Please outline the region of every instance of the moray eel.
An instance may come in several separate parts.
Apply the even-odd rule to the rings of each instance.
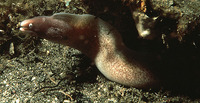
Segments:
[[[22,21],[20,30],[24,32],[28,32],[34,36],[37,36],[54,42],[69,46],[79,50],[93,60],[96,66],[103,75],[107,78],[111,80],[127,86],[132,86],[138,88],[150,88],[155,86],[158,82],[157,78],[153,74],[145,64],[143,60],[141,59],[140,54],[136,52],[131,50],[125,46],[123,42],[120,34],[117,30],[107,23],[101,19],[92,15],[88,14],[79,15],[75,14],[63,13],[58,13],[51,16],[42,16],[36,17]]]

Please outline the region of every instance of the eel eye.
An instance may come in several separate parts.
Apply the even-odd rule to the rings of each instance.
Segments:
[[[33,28],[33,24],[31,22],[29,25],[29,29],[32,29]]]

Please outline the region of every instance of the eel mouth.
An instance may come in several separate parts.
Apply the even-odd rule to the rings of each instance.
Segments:
[[[33,31],[31,30],[30,30],[33,25],[30,20],[25,20],[20,23],[20,26],[19,30],[24,32],[25,31]]]

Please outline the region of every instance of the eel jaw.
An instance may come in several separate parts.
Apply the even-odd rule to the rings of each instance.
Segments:
[[[27,27],[21,26],[19,30],[24,32],[25,31],[29,30],[28,29]]]

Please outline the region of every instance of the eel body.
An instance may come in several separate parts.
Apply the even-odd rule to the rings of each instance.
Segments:
[[[156,85],[158,81],[153,74],[145,64],[142,60],[140,56],[137,52],[131,50],[125,46],[123,42],[119,32],[114,28],[110,25],[99,18],[92,15],[86,14],[81,15],[65,13],[58,13],[51,16],[41,16],[30,19],[25,20],[21,22],[21,26],[20,30],[24,32],[28,32],[33,35],[58,43],[72,47],[79,50],[85,54],[92,59],[99,70],[104,76],[111,80],[127,86],[132,86],[138,88],[143,88],[152,87]]]

